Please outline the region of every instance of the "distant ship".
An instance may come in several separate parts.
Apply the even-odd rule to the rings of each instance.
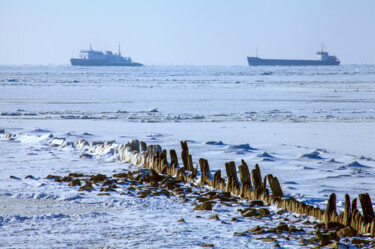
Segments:
[[[76,66],[143,66],[143,64],[131,61],[133,60],[129,57],[123,57],[121,56],[120,45],[119,48],[118,54],[114,53],[110,51],[105,51],[105,52],[93,50],[90,43],[90,49],[88,50],[81,50],[80,53],[80,58],[72,58],[70,59],[71,65]]]
[[[318,58],[318,60],[303,60],[281,59],[264,59],[257,57],[259,56],[253,57],[247,57],[248,62],[249,66],[321,66],[338,65],[341,63],[340,62],[336,56],[331,56],[326,52],[322,50],[317,52]]]

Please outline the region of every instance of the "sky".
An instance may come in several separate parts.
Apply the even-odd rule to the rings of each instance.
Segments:
[[[88,49],[91,42],[93,49],[117,51],[120,43],[122,55],[131,57],[135,61],[148,65],[247,65],[246,56],[255,56],[257,50],[260,58],[309,59],[316,59],[315,53],[324,45],[325,50],[339,57],[343,64],[375,64],[375,0],[263,0],[259,1],[241,0],[224,1],[220,0],[105,0],[0,0],[0,64],[69,64],[70,57],[78,57],[80,49]]]

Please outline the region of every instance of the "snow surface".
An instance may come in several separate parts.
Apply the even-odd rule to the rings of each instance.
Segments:
[[[165,149],[175,149],[180,156],[180,140],[187,140],[195,165],[201,157],[207,158],[212,171],[223,170],[225,162],[235,161],[237,166],[243,158],[250,167],[259,164],[263,174],[270,173],[277,176],[285,193],[307,203],[325,207],[329,195],[333,192],[337,193],[338,208],[343,210],[344,194],[349,193],[353,199],[360,193],[368,192],[374,199],[375,141],[375,66],[346,65],[337,67],[252,68],[248,67],[167,67],[147,66],[140,68],[87,68],[63,66],[0,66],[0,130],[17,135],[12,139],[0,138],[0,228],[0,247],[93,247],[138,248],[192,248],[211,242],[218,248],[269,248],[271,244],[246,237],[234,237],[233,233],[247,230],[260,222],[255,220],[235,223],[229,221],[236,213],[236,208],[218,209],[220,219],[229,222],[225,224],[208,219],[212,212],[193,212],[193,207],[174,198],[158,197],[142,199],[116,194],[104,196],[88,193],[81,195],[73,188],[44,179],[48,175],[66,175],[71,172],[90,174],[104,173],[109,175],[126,170],[136,170],[136,166],[121,162],[118,155],[110,151],[91,158],[79,158],[83,151],[69,147],[59,148],[61,144],[82,139],[89,141],[116,141],[119,145],[135,138],[150,144],[159,144]],[[281,244],[286,247],[299,247],[296,241]],[[183,217],[187,223],[176,223]],[[272,75],[262,75],[271,70]],[[35,177],[25,179],[29,175]]]

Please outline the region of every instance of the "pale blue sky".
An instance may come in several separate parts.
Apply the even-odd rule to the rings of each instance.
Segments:
[[[138,0],[130,1],[66,0],[62,1],[52,0],[0,0],[0,64],[69,64],[70,57],[77,57],[80,49],[89,48],[90,41],[94,49],[105,50],[116,50],[120,41],[123,55],[131,56],[134,60],[145,64],[168,65],[246,65],[246,56],[253,56],[257,47],[259,56],[265,58],[286,58],[315,59],[315,52],[324,44],[328,51],[338,56],[344,64],[375,64],[375,1],[371,0],[348,1],[344,0],[284,0],[262,1],[178,0]]]

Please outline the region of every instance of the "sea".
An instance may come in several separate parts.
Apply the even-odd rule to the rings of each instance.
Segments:
[[[348,193],[354,198],[361,193],[368,192],[371,197],[375,196],[375,125],[375,65],[350,65],[311,67],[188,66],[98,67],[75,67],[67,65],[1,65],[0,70],[0,133],[12,133],[13,139],[0,138],[0,199],[2,203],[0,207],[1,247],[30,247],[169,248],[199,248],[200,243],[216,241],[215,248],[269,248],[267,244],[232,235],[234,230],[246,230],[247,224],[227,227],[204,221],[197,222],[190,206],[165,198],[154,200],[133,199],[114,194],[108,197],[99,196],[95,194],[79,195],[69,187],[56,184],[44,179],[48,174],[67,174],[71,172],[81,172],[87,174],[110,173],[122,170],[136,170],[137,166],[121,162],[118,155],[112,153],[98,154],[89,159],[80,157],[84,151],[74,148],[51,147],[51,138],[73,142],[83,139],[89,142],[102,141],[114,141],[120,144],[136,139],[181,153],[180,141],[187,141],[194,165],[198,165],[199,158],[207,158],[213,173],[220,169],[225,177],[225,163],[231,161],[239,165],[243,158],[251,168],[258,163],[263,173],[277,176],[285,194],[304,202],[324,208],[331,193],[336,193],[338,210],[343,209],[344,194]],[[298,248],[298,243],[281,241],[285,247]],[[220,214],[229,219],[232,211],[223,209]],[[183,217],[188,223],[176,225],[175,221]],[[24,179],[31,174],[36,180]],[[203,237],[200,229],[207,231]]]

